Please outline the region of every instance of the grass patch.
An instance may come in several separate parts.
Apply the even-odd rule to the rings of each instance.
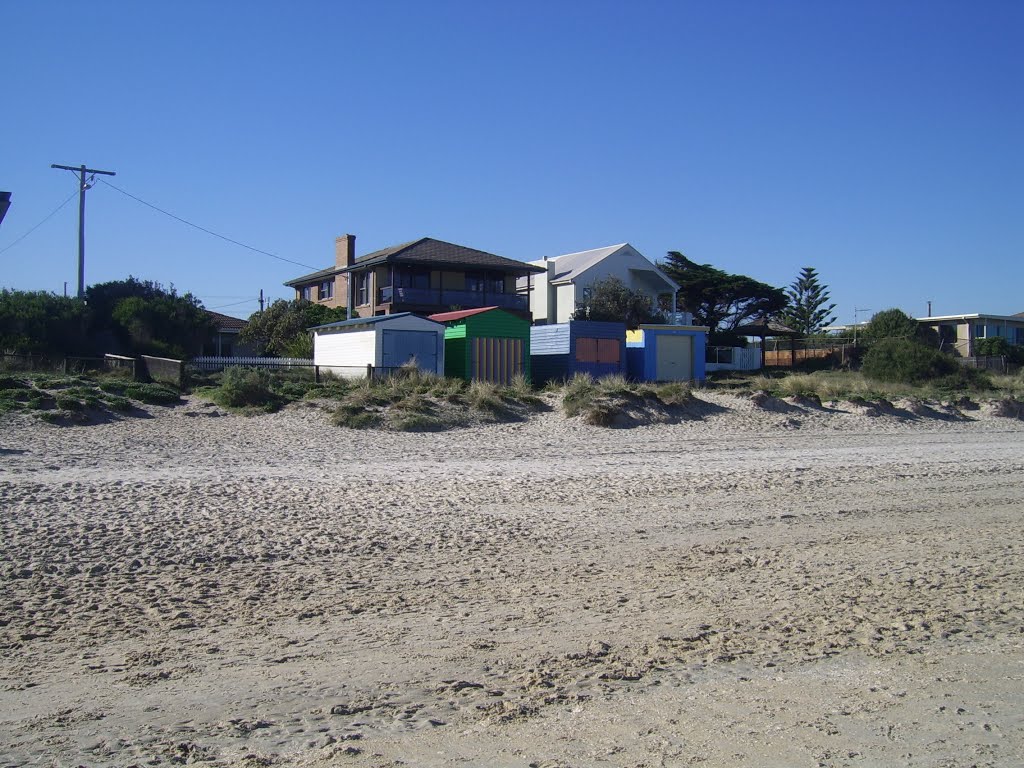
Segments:
[[[505,408],[497,386],[491,382],[473,381],[469,386],[466,393],[466,397],[470,408],[475,411],[495,415],[501,413]]]
[[[585,374],[577,374],[563,386],[562,406],[564,414],[568,417],[573,417],[579,415],[593,406],[599,393],[596,383],[593,378]]]
[[[331,417],[331,423],[336,426],[354,429],[367,429],[376,428],[381,425],[383,420],[380,413],[363,410],[354,410],[344,407],[340,407],[334,411]]]
[[[133,400],[152,405],[175,405],[181,402],[180,393],[170,385],[155,383],[134,383],[125,388],[124,395]]]

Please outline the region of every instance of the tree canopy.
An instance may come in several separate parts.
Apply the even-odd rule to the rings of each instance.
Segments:
[[[290,357],[312,357],[312,344],[307,332],[308,328],[345,319],[347,315],[346,308],[330,308],[301,299],[288,301],[280,299],[275,301],[264,311],[253,314],[239,336],[241,342],[254,345],[260,354]]]
[[[836,316],[832,314],[837,304],[829,303],[830,295],[827,286],[820,283],[815,269],[811,267],[804,267],[797,278],[786,291],[788,301],[788,305],[780,317],[782,323],[804,335],[812,335],[819,332],[822,327],[835,322]]]
[[[624,322],[629,329],[636,329],[640,324],[663,322],[663,318],[655,308],[651,298],[641,292],[631,289],[619,278],[609,277],[595,282],[586,290],[582,301],[578,302],[572,319],[584,319],[596,321]]]
[[[61,356],[79,353],[86,347],[87,322],[85,305],[76,299],[41,291],[21,291],[2,289],[0,293],[0,352]]]
[[[730,332],[743,323],[754,318],[775,316],[786,307],[788,300],[784,291],[744,275],[732,274],[716,268],[708,264],[697,264],[678,251],[669,251],[665,262],[659,263],[659,267],[680,286],[677,296],[677,306],[692,314],[697,324],[708,326],[711,333]]]
[[[215,323],[197,298],[188,293],[179,296],[173,285],[166,288],[158,282],[140,280],[130,275],[126,280],[112,281],[87,287],[86,296],[92,334],[101,338],[104,331],[110,332],[132,352],[183,357],[195,352],[215,330]]]
[[[938,333],[932,329],[921,325],[913,318],[898,308],[891,308],[876,313],[860,332],[864,341],[869,345],[886,339],[909,339],[934,347],[938,347]]]
[[[0,348],[16,352],[49,355],[100,355],[106,352],[147,353],[175,356],[184,356],[196,350],[214,329],[214,323],[197,299],[189,294],[179,296],[173,287],[166,289],[158,283],[131,278],[94,285],[86,289],[86,302],[46,292],[0,290]]]

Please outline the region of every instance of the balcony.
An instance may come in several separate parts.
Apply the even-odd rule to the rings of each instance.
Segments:
[[[442,308],[457,306],[463,308],[470,308],[492,306],[515,310],[524,311],[528,309],[528,297],[514,294],[448,290],[424,289],[386,286],[378,291],[378,304],[407,304],[436,306]]]

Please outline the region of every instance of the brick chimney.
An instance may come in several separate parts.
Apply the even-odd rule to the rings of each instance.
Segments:
[[[336,267],[340,268],[345,267],[351,267],[355,260],[355,244],[356,236],[351,234],[346,234],[336,238],[335,247]]]

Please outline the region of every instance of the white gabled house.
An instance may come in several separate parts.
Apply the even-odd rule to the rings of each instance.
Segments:
[[[650,295],[656,306],[659,295],[672,294],[672,310],[675,317],[675,295],[679,286],[653,263],[627,243],[552,257],[528,263],[545,268],[545,272],[535,275],[528,287],[525,280],[519,282],[520,293],[529,292],[533,323],[539,324],[568,322],[579,304],[584,303],[587,289],[596,282],[611,277],[619,278],[628,288]]]

